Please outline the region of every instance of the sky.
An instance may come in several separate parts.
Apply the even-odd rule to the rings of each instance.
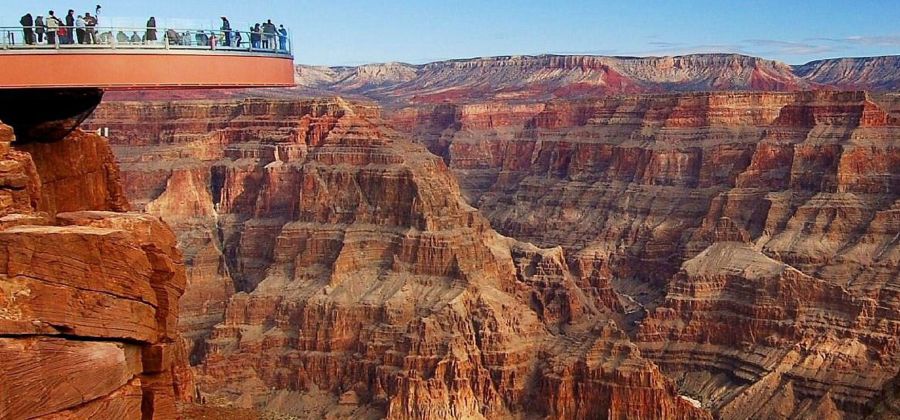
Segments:
[[[824,58],[900,54],[900,0],[769,0],[747,1],[711,0],[542,0],[420,0],[416,1],[308,0],[102,0],[101,25],[142,26],[149,16],[156,16],[159,26],[220,26],[219,16],[228,16],[234,28],[246,28],[251,23],[270,18],[277,24],[283,24],[293,32],[295,61],[302,64],[325,65],[358,65],[368,63],[397,61],[417,64],[448,59],[486,56],[532,54],[585,54],[638,56],[717,52],[741,53],[797,64]],[[63,16],[68,9],[93,12],[97,0],[28,0],[24,1],[0,0],[0,26],[16,26],[23,13],[44,14],[51,9]]]

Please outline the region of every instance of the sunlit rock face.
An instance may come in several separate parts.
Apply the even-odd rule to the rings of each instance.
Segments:
[[[793,73],[792,67],[776,61],[736,54],[696,54],[673,57],[618,57],[571,55],[505,56],[442,61],[419,65],[396,63],[372,64],[355,67],[326,67],[298,66],[296,79],[299,90],[313,94],[320,92],[364,96],[390,105],[460,103],[489,100],[508,101],[539,101],[557,98],[586,98],[616,94],[657,93],[671,91],[792,91],[815,86]]]
[[[900,107],[896,96],[851,92],[802,92],[798,93],[705,93],[625,96],[539,104],[491,103],[407,107],[390,115],[396,126],[419,139],[448,163],[467,196],[502,234],[542,246],[563,246],[570,262],[590,261],[608,270],[614,287],[635,310],[643,305],[649,319],[626,327],[645,354],[678,380],[682,390],[727,418],[750,412],[766,418],[829,412],[851,417],[866,413],[898,370],[896,342],[900,164]],[[784,267],[763,278],[747,278],[733,265],[731,249],[714,248],[724,242],[737,243],[747,269],[773,266]],[[710,268],[701,275],[691,272],[686,264],[699,258]],[[777,395],[779,403],[766,406]]]
[[[708,418],[708,414],[677,395],[675,388],[639,351],[615,321],[623,311],[604,267],[590,263],[570,264],[562,247],[543,249],[496,234],[479,212],[463,200],[458,186],[444,162],[385,125],[376,108],[335,99],[306,101],[242,101],[223,103],[122,104],[100,110],[91,124],[110,127],[132,202],[176,225],[189,266],[188,290],[182,300],[181,330],[194,339],[193,354],[201,390],[208,399],[298,415],[409,418],[595,417],[599,416],[630,417]]]
[[[511,56],[485,57],[434,62],[420,65],[397,63],[369,64],[353,67],[322,67],[298,65],[295,79],[298,86],[292,92],[317,96],[336,95],[366,97],[392,108],[413,104],[428,105],[463,104],[490,101],[509,101],[533,103],[555,99],[587,99],[613,95],[645,93],[735,91],[782,92],[819,89],[842,90],[866,90],[876,92],[897,92],[900,88],[900,58],[893,56],[830,59],[794,66],[763,58],[734,54],[694,54],[681,56],[657,57],[623,57],[570,55]]]
[[[112,153],[104,138],[77,130],[58,142],[18,144],[11,149],[12,129],[0,123],[0,418],[177,418],[179,402],[188,402],[194,397],[194,385],[181,335],[177,332],[178,300],[185,288],[185,270],[171,229],[157,217],[123,212],[128,208]]]
[[[537,414],[555,417],[601,416],[609,412],[651,416],[697,416],[692,402],[724,418],[817,416],[860,417],[872,411],[897,377],[897,256],[900,110],[896,96],[851,92],[799,92],[795,93],[699,93],[613,96],[589,100],[418,105],[381,112],[376,106],[333,99],[305,101],[262,99],[221,102],[117,103],[99,110],[91,126],[109,127],[130,200],[175,225],[189,262],[189,286],[182,303],[181,329],[194,340],[192,353],[205,391],[243,406],[314,415],[497,417]]]

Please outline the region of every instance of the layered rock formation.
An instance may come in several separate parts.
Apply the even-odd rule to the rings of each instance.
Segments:
[[[794,66],[795,74],[813,83],[845,89],[861,89],[877,91],[900,91],[900,55],[891,56],[852,58],[839,58],[814,61],[800,66]]]
[[[376,109],[329,100],[300,102],[244,101],[231,103],[121,104],[100,110],[92,124],[110,126],[129,192],[141,206],[193,231],[179,235],[191,262],[209,270],[192,274],[182,308],[186,322],[181,326],[194,336],[200,386],[209,400],[312,417],[336,416],[408,418],[468,418],[543,415],[553,417],[704,418],[708,415],[680,396],[652,362],[647,361],[615,322],[624,310],[611,287],[606,268],[591,261],[569,263],[562,248],[542,249],[497,235],[475,209],[466,204],[444,163],[380,123]],[[222,296],[213,296],[214,285],[230,279],[234,291],[221,311]]]
[[[898,56],[835,59],[815,61],[797,67],[770,60],[735,54],[695,54],[675,57],[623,57],[559,55],[487,57],[436,62],[419,65],[396,63],[371,64],[354,67],[331,67],[297,66],[297,90],[309,95],[343,95],[367,97],[392,106],[406,106],[410,104],[460,104],[485,101],[542,101],[550,99],[588,98],[614,94],[708,91],[791,91],[820,88],[846,90],[863,89],[884,92],[900,90],[900,65]]]
[[[608,269],[617,291],[652,313],[635,336],[643,350],[679,379],[683,390],[729,419],[753,411],[759,416],[810,416],[819,409],[850,417],[864,414],[898,369],[896,349],[898,256],[897,187],[900,183],[900,156],[895,139],[900,137],[897,98],[856,92],[807,92],[803,93],[692,94],[614,97],[596,100],[552,102],[542,106],[497,103],[408,108],[395,114],[396,126],[413,133],[447,161],[473,201],[501,233],[544,246],[563,245],[572,260],[591,261]],[[752,244],[757,256],[741,260],[749,267],[777,264],[798,271],[796,277],[732,278],[728,258],[713,259],[719,277],[694,279],[683,264],[724,240]],[[826,288],[790,297],[790,283],[801,289]],[[777,408],[765,404],[774,395],[784,398]],[[823,320],[805,319],[811,311]],[[829,355],[816,363],[810,358]],[[798,345],[804,349],[785,354]]]
[[[845,418],[892,412],[898,372],[898,211],[900,107],[896,96],[827,91],[788,93],[705,93],[623,96],[532,104],[502,102],[416,106],[389,113],[390,122],[438,154],[460,182],[460,192],[445,167],[380,122],[377,108],[343,102],[250,100],[228,103],[121,103],[101,109],[92,124],[111,128],[129,195],[142,207],[163,215],[184,230],[178,235],[195,270],[183,307],[206,392],[233,403],[306,415],[499,417],[538,414],[554,417],[703,415],[681,394],[723,418],[835,416]],[[647,358],[676,382],[674,389]],[[461,194],[480,209],[478,213],[459,200]]]
[[[193,397],[192,377],[177,329],[177,302],[185,287],[184,267],[172,231],[156,217],[121,212],[127,208],[116,167],[105,139],[78,131],[60,142],[44,144],[18,144],[11,150],[12,130],[0,124],[0,317],[0,418],[175,418],[178,414],[176,404]]]
[[[383,102],[410,103],[455,103],[482,100],[544,100],[552,98],[574,98],[626,93],[705,90],[794,90],[811,85],[794,75],[790,67],[779,62],[735,54],[698,54],[674,57],[639,57],[571,56],[554,55],[490,57],[437,62],[420,65],[393,63],[331,68],[298,66],[298,85],[308,89],[369,97]]]

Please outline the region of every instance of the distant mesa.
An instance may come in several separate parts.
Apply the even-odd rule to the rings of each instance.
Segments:
[[[572,55],[506,56],[442,61],[418,65],[399,63],[372,64],[354,67],[297,66],[297,86],[311,94],[332,93],[348,96],[359,96],[392,103],[424,103],[471,102],[487,100],[524,101],[585,98],[621,94],[709,91],[788,91],[830,89],[887,92],[900,90],[900,56],[857,58],[842,58],[816,61],[798,66],[792,66],[773,60],[736,54],[695,54],[670,57],[619,57]]]

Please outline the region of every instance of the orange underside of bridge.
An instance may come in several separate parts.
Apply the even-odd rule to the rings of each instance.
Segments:
[[[22,53],[0,53],[0,89],[43,88],[100,88],[107,90],[193,88],[285,87],[294,85],[294,67],[291,57],[241,54],[189,53],[105,53],[85,52],[73,53],[52,51],[47,53],[32,52]]]

